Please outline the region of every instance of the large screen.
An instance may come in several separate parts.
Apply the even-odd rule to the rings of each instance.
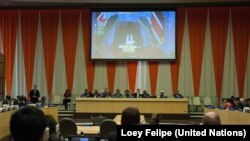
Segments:
[[[134,60],[176,60],[176,10],[166,10],[162,11],[156,10],[137,11],[133,10],[133,11],[122,10],[122,11],[113,10],[106,11],[108,10],[92,10],[91,13],[91,59],[98,60],[98,59],[113,60],[117,59]]]

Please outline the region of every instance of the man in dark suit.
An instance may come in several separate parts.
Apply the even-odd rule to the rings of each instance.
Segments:
[[[37,85],[34,85],[34,89],[31,90],[29,94],[30,100],[32,103],[37,103],[39,101],[40,93],[38,89],[37,90]]]
[[[168,97],[164,95],[164,91],[162,89],[160,93],[160,98],[166,98]]]
[[[136,98],[142,97],[141,96],[142,94],[140,92],[140,88],[137,88],[135,93],[132,95]]]
[[[180,92],[178,90],[177,93],[173,96],[176,98],[184,98],[182,94],[178,93]]]
[[[146,90],[143,90],[142,98],[149,98],[150,97],[150,93],[149,95]]]

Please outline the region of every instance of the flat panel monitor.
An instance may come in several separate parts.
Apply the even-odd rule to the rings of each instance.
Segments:
[[[97,10],[91,9],[91,51],[90,56],[92,60],[172,60],[172,61],[176,60],[176,9],[158,10]]]

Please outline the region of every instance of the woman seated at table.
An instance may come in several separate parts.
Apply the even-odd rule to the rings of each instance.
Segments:
[[[68,108],[68,103],[71,102],[71,94],[70,89],[66,89],[64,95],[63,105],[65,106],[65,110],[69,109]]]
[[[117,97],[122,97],[122,94],[121,94],[119,89],[116,89],[116,91],[113,95],[112,97],[116,98]]]

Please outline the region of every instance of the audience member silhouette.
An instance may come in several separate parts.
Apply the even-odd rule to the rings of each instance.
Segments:
[[[54,117],[50,115],[46,115],[47,124],[49,128],[49,137],[48,141],[59,141],[59,138],[58,140],[56,130],[57,122],[54,118]]]
[[[39,101],[40,93],[38,89],[37,90],[37,85],[34,85],[34,88],[30,91],[29,95],[30,99],[30,102],[35,103],[37,103]]]
[[[112,97],[112,95],[107,87],[105,87],[103,93],[103,97]]]
[[[122,97],[122,94],[120,93],[120,89],[116,89],[116,91],[113,95],[112,97]]]
[[[179,89],[175,95],[174,93],[174,97],[177,98],[183,98],[183,96],[184,95],[180,94]]]
[[[142,94],[140,92],[140,88],[137,88],[135,93],[132,95],[136,98],[137,96],[137,98],[141,97]]]
[[[82,93],[80,97],[94,97],[94,96],[91,92],[90,93],[88,89],[85,89],[83,95]]]
[[[143,94],[140,96],[143,98],[149,98],[150,97],[150,93],[149,95],[146,90],[143,90]]]
[[[47,100],[45,96],[42,96],[41,101],[41,105],[43,106],[47,105]]]
[[[134,107],[129,107],[125,108],[122,112],[121,121],[121,125],[135,125],[140,124],[140,113],[138,108]],[[108,138],[109,141],[117,141],[117,132],[110,132]]]
[[[49,132],[48,128],[46,128],[47,124],[46,118],[44,113],[39,108],[32,106],[27,106],[23,108],[22,108],[17,111],[11,116],[10,123],[10,131],[14,141],[47,141]]]
[[[164,91],[162,89],[160,93],[160,98],[166,98],[168,97],[164,95]]]
[[[218,113],[214,112],[209,112],[205,114],[202,118],[202,125],[221,125],[221,121],[219,116]]]
[[[121,125],[132,125],[139,124],[140,122],[140,113],[138,108],[134,107],[128,107],[124,109],[122,113],[121,120]]]
[[[4,100],[3,100],[2,104],[11,105],[11,96],[6,95]]]

